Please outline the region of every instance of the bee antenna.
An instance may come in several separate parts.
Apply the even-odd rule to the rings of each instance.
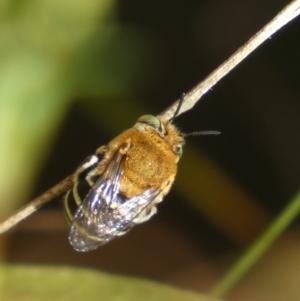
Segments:
[[[184,101],[185,93],[183,92],[181,96],[176,110],[173,116],[170,120],[171,121],[173,121],[177,116],[180,110],[180,108],[181,108]]]
[[[184,137],[191,136],[206,135],[218,135],[222,133],[218,131],[200,131],[198,132],[193,132],[186,134],[184,134]]]

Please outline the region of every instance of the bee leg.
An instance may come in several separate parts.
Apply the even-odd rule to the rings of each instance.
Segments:
[[[108,151],[108,147],[105,145],[104,145],[100,147],[96,150],[96,154],[99,156],[103,157]]]
[[[157,208],[154,206],[149,209],[144,210],[132,221],[136,224],[139,224],[144,222],[150,219],[153,215],[157,213]]]

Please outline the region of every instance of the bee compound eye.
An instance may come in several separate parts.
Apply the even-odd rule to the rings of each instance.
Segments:
[[[152,115],[144,115],[140,117],[137,121],[139,123],[143,123],[152,127],[158,131],[161,126],[160,120],[156,117]]]

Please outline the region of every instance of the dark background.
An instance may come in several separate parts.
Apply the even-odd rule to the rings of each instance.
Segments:
[[[286,5],[288,1],[151,1],[117,1],[113,17],[120,26],[126,29],[128,36],[134,36],[136,47],[140,47],[141,59],[132,65],[137,75],[129,82],[124,95],[77,95],[75,101],[57,134],[56,142],[39,176],[33,196],[38,195],[72,172],[81,160],[91,153],[99,146],[106,143],[117,133],[133,125],[138,115],[128,121],[125,116],[133,114],[129,99],[133,99],[146,109],[145,114],[158,114],[204,78],[244,43]],[[176,119],[176,123],[185,133],[202,130],[218,130],[222,132],[221,136],[191,137],[187,139],[187,148],[191,145],[206,155],[220,171],[249,196],[262,216],[252,218],[253,223],[265,225],[286,206],[298,189],[300,160],[299,116],[300,22],[296,19],[268,40],[220,82],[191,110]],[[159,207],[159,213],[149,222],[138,227],[127,235],[96,251],[84,254],[75,253],[67,243],[68,226],[63,219],[62,206],[59,202],[49,205],[43,212],[31,217],[11,238],[9,261],[26,263],[69,264],[103,269],[112,272],[145,277],[204,292],[208,291],[255,238],[250,225],[243,243],[232,234],[228,234],[226,228],[186,199],[183,191],[175,187]],[[125,63],[120,59],[114,59],[114,50],[118,57],[122,57],[122,51],[131,51],[124,40],[124,48],[112,49],[108,65],[117,70],[121,79],[132,76],[130,60]],[[105,107],[109,103],[119,118],[111,117],[111,123],[116,124],[113,135],[90,111],[99,109],[99,119],[101,119],[101,106]],[[237,217],[236,227],[239,232],[238,217],[240,209],[227,207],[227,219],[234,222]],[[186,163],[185,150],[179,165],[179,172]],[[46,226],[38,228],[39,215]],[[199,182],[199,189],[209,184]]]

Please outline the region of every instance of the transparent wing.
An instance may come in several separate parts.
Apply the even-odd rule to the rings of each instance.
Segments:
[[[70,230],[69,240],[72,246],[78,251],[87,251],[92,250],[106,243],[116,237],[126,233],[136,224],[133,220],[161,193],[161,189],[150,189],[146,190],[140,195],[127,199],[122,196],[119,192],[120,188],[120,182],[123,174],[122,165],[125,155],[118,152],[108,165],[105,171],[96,182],[94,186],[87,195],[77,210]]]

